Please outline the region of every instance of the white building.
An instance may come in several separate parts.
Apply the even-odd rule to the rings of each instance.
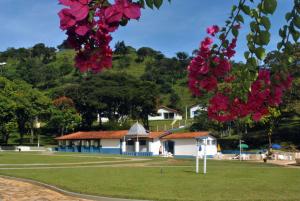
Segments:
[[[149,115],[148,117],[149,121],[156,120],[182,120],[183,118],[181,114],[176,110],[163,106],[160,106],[157,111],[157,116],[151,116]]]
[[[214,157],[217,153],[217,140],[207,132],[172,133],[164,132],[147,132],[141,124],[137,123],[131,127],[129,131],[124,130],[120,131],[103,131],[79,132],[56,138],[59,143],[58,151],[77,152],[88,152],[108,154],[118,154],[134,156],[157,156],[159,155],[164,156],[187,157],[195,156],[199,150],[197,143],[197,138],[202,137],[208,137],[207,149],[207,155]],[[202,145],[199,155],[203,155],[204,145]]]
[[[198,151],[199,151],[199,156],[204,155],[204,143],[200,143],[200,151],[197,142],[197,138],[202,137],[207,137],[207,142],[206,151],[207,155],[212,157],[216,155],[217,153],[217,143],[216,138],[210,135],[209,132],[190,132],[188,133],[176,133],[167,135],[161,138],[161,141],[163,145],[163,154],[171,153],[173,155],[178,157],[195,156],[196,156]]]
[[[200,115],[198,114],[202,111],[206,111],[207,110],[206,108],[201,106],[202,105],[196,104],[198,105],[194,105],[190,107],[190,117],[192,120],[195,116]]]

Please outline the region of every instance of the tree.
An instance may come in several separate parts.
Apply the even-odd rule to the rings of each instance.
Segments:
[[[126,46],[124,41],[118,41],[115,45],[115,49],[114,53],[116,54],[125,56],[126,55],[129,53],[129,48]]]
[[[71,130],[73,131],[80,125],[81,121],[81,117],[79,114],[75,109],[73,100],[69,98],[65,97],[61,97],[56,99],[53,101],[53,108],[51,108],[51,117],[48,123],[48,127],[53,127],[51,128],[57,129],[60,134],[63,135],[69,131]]]
[[[0,126],[1,142],[5,144],[7,144],[11,132],[15,131],[18,128],[15,114],[17,106],[12,97],[12,83],[6,79],[2,77],[0,77]]]
[[[136,61],[139,62],[143,62],[145,58],[150,56],[154,56],[158,54],[159,53],[151,48],[147,47],[142,47],[137,50],[137,55],[138,57]]]
[[[42,120],[47,118],[49,112],[48,110],[51,104],[51,100],[41,92],[37,90],[32,88],[32,86],[28,84],[23,81],[18,81],[14,81],[14,86],[13,91],[14,99],[16,103],[16,117],[18,125],[20,136],[20,144],[22,144],[24,135],[29,130],[31,134],[31,138],[30,142],[33,143],[34,137],[35,122],[37,118]]]
[[[169,103],[168,107],[170,107],[178,110],[182,109],[180,107],[181,100],[179,95],[174,91],[172,91],[169,97]]]

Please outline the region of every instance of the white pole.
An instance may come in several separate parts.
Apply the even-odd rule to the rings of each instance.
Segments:
[[[205,139],[204,150],[204,168],[203,173],[206,174],[206,163],[207,157],[206,152],[207,142],[207,138]]]
[[[185,122],[185,127],[187,125],[188,111],[188,107],[186,105],[186,109]]]
[[[197,147],[196,160],[196,172],[198,175],[199,171],[199,146],[201,146],[197,141]]]
[[[239,158],[241,162],[241,151],[242,153],[241,142],[243,140],[240,140],[240,153]]]
[[[40,146],[40,135],[38,133],[38,144],[37,145],[39,149]]]

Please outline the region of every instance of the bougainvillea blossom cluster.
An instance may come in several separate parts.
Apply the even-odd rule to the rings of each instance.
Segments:
[[[112,51],[109,45],[112,39],[111,34],[113,32],[117,29],[122,21],[127,21],[131,19],[139,19],[141,14],[141,8],[139,5],[128,0],[115,0],[114,4],[110,4],[104,0],[59,0],[60,4],[67,6],[59,12],[60,22],[60,28],[67,31],[68,38],[67,41],[70,46],[74,48],[77,52],[76,59],[75,57],[76,67],[83,72],[90,70],[94,72],[98,72],[105,68],[108,68],[112,66]]]
[[[201,43],[197,56],[193,59],[188,67],[189,77],[189,87],[192,93],[196,96],[201,96],[205,93],[212,92],[213,96],[209,101],[208,110],[208,116],[212,119],[222,122],[232,121],[250,115],[254,121],[258,121],[263,117],[269,113],[269,107],[277,107],[282,101],[283,95],[285,91],[291,88],[292,82],[292,78],[289,73],[279,72],[271,74],[271,69],[259,69],[257,79],[253,82],[247,95],[247,100],[245,101],[238,97],[233,97],[231,88],[219,89],[218,84],[223,82],[228,83],[232,82],[237,78],[233,75],[231,75],[232,66],[230,60],[235,54],[235,50],[237,39],[233,38],[230,44],[225,48],[218,50],[212,47],[213,39],[207,36]],[[216,25],[208,28],[207,33],[214,37],[220,30]]]
[[[227,77],[228,71],[229,73],[232,67],[230,59],[235,53],[234,49],[236,45],[236,38],[234,38],[227,48],[219,51],[211,48],[211,46],[213,43],[213,39],[210,37],[206,37],[201,43],[197,56],[193,59],[188,67],[189,75],[189,87],[194,95],[200,96],[204,93],[213,91],[217,90],[218,83],[218,79]],[[206,32],[212,36],[215,36],[220,30],[218,26],[214,25],[214,26],[208,28]]]

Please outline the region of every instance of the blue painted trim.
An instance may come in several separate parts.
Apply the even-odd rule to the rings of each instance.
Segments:
[[[122,155],[131,156],[148,157],[153,156],[153,152],[123,152]]]
[[[121,149],[119,148],[102,148],[101,151],[101,153],[106,154],[121,154]]]

